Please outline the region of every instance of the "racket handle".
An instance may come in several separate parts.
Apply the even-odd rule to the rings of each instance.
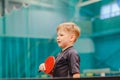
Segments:
[[[40,70],[38,70],[38,72],[43,72]]]

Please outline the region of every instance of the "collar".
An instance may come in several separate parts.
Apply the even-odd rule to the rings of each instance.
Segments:
[[[69,49],[73,47],[74,46],[71,46],[62,51],[61,49],[61,52],[64,52]]]

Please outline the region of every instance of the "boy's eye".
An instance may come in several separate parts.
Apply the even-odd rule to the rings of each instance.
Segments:
[[[60,36],[63,36],[63,34],[60,34]]]

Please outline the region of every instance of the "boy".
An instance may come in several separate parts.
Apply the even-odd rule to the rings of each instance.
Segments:
[[[52,76],[55,77],[67,77],[80,78],[80,60],[79,56],[77,52],[74,48],[73,46],[75,42],[78,38],[80,34],[80,30],[78,26],[75,24],[71,22],[66,22],[68,23],[63,23],[58,26],[57,29],[57,40],[58,46],[62,48],[62,50],[58,55],[56,58],[56,62],[54,68],[52,72]],[[44,73],[45,67],[44,63],[39,66],[39,70],[43,71]]]

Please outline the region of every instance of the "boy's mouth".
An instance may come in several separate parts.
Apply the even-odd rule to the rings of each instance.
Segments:
[[[59,43],[62,41],[57,41]]]

